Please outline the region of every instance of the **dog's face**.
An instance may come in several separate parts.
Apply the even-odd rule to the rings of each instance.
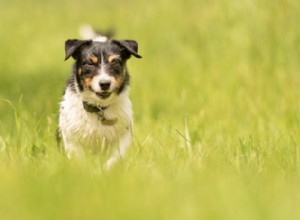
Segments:
[[[130,40],[123,40],[121,41],[113,40],[102,42],[97,42],[90,40],[67,40],[65,44],[66,60],[72,56],[76,61],[75,67],[76,81],[80,92],[90,93],[94,96],[101,100],[105,100],[115,95],[120,94],[129,82],[129,76],[126,67],[126,62],[132,55],[138,58],[142,57],[137,53],[138,49],[138,45],[136,41]]]

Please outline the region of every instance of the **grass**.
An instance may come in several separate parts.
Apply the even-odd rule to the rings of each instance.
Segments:
[[[261,219],[266,220],[299,219],[300,185],[300,126],[299,110],[300,106],[299,74],[300,32],[298,25],[300,17],[300,3],[294,0],[272,0],[173,1],[167,0],[141,1],[77,1],[1,0],[0,5],[0,162],[0,219],[187,219]],[[131,93],[134,109],[134,139],[128,155],[110,172],[103,172],[101,158],[90,154],[82,161],[69,161],[57,149],[54,136],[57,125],[57,111],[65,81],[70,71],[71,61],[64,62],[64,40],[78,37],[77,28],[84,23],[105,28],[114,27],[117,32],[117,38],[134,39],[139,42],[139,52],[144,58],[140,60],[132,58],[129,62],[129,69],[132,76]]]

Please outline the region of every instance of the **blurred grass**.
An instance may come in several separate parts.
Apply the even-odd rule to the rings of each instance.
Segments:
[[[298,206],[300,202],[299,147],[299,123],[300,77],[299,73],[300,31],[298,23],[300,16],[300,3],[294,0],[232,1],[200,0],[172,1],[168,0],[142,1],[77,1],[1,0],[0,5],[0,159],[0,219],[209,219],[300,219]],[[64,85],[70,71],[71,62],[64,62],[64,40],[78,37],[77,28],[84,22],[102,28],[116,28],[117,38],[136,39],[139,43],[142,60],[130,60],[129,67],[132,77],[131,94],[135,115],[134,140],[130,152],[115,169],[108,173],[102,172],[102,160],[91,154],[82,162],[68,161],[57,149],[54,138],[58,105]],[[190,140],[186,140],[185,130],[189,131]],[[192,149],[192,155],[188,154],[188,144]]]

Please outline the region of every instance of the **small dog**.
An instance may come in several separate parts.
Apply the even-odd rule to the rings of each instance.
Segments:
[[[126,65],[128,59],[132,56],[138,58],[142,58],[138,53],[138,43],[133,40],[112,40],[102,36],[98,36],[92,40],[83,40],[73,39],[65,41],[65,60],[73,57],[75,61],[72,73],[67,83],[60,106],[58,135],[63,139],[64,147],[68,157],[78,156],[86,149],[96,151],[104,147],[108,149],[109,155],[105,165],[109,169],[116,161],[124,155],[131,142],[132,136],[132,109],[131,102],[129,98],[129,85],[130,77]]]

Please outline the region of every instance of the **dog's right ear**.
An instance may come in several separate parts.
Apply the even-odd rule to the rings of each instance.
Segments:
[[[69,57],[73,56],[74,59],[76,59],[77,52],[78,52],[80,48],[82,48],[83,45],[86,45],[92,42],[92,40],[84,40],[70,39],[72,40],[67,40],[65,43],[65,59],[66,61]]]

